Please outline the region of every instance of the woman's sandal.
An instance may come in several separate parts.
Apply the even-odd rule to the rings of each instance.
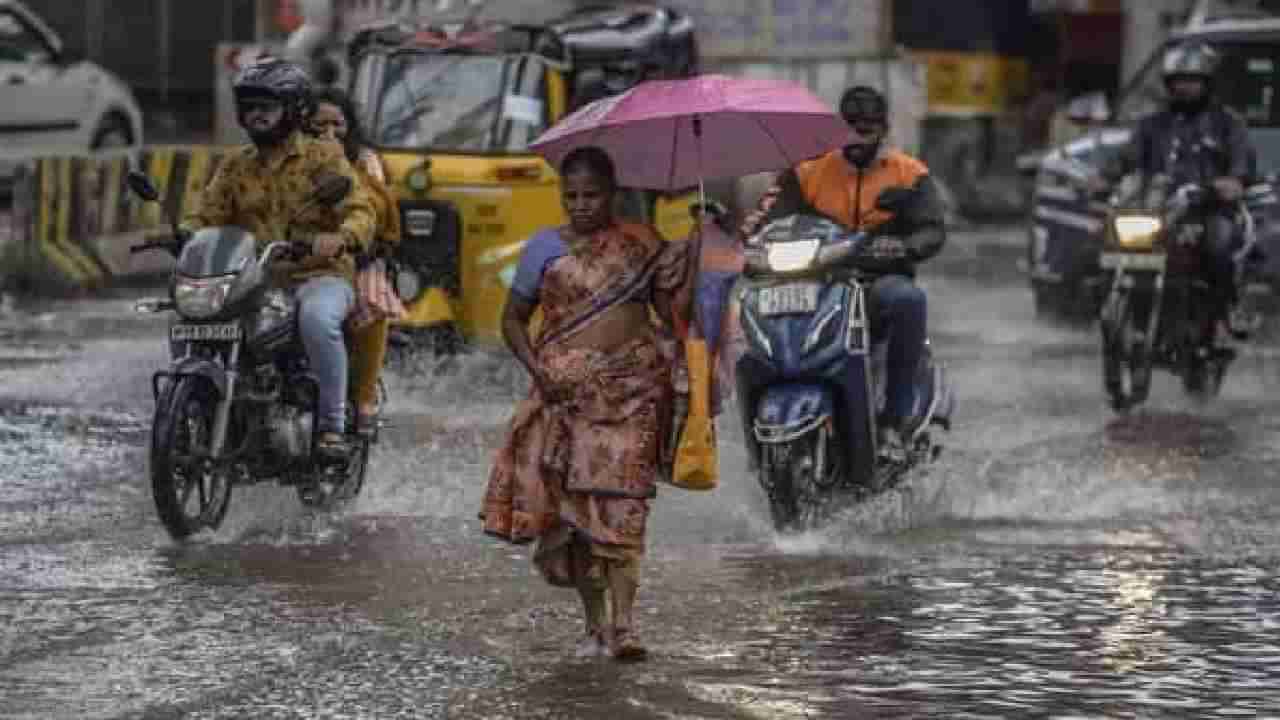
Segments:
[[[376,435],[380,415],[379,410],[375,409],[371,411],[357,411],[356,416],[356,434],[364,438],[369,439]]]
[[[579,658],[588,658],[605,656],[609,654],[609,649],[601,630],[600,629],[587,631],[585,635],[579,640],[575,649],[575,656]]]
[[[641,661],[647,659],[648,651],[640,641],[635,631],[628,628],[614,627],[608,635],[609,654],[617,661]]]

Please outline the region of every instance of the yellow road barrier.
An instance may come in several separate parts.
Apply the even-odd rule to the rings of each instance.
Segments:
[[[119,277],[157,270],[156,259],[130,258],[127,247],[143,232],[166,225],[169,212],[180,216],[198,203],[198,197],[229,148],[225,146],[155,146],[136,151],[118,151],[92,156],[73,155],[42,157],[24,163],[15,181],[12,237],[5,248],[4,276],[17,277],[24,288],[36,292],[60,293],[100,287]],[[125,180],[130,167],[137,167],[151,176],[161,194],[163,207],[142,203],[129,192]]]

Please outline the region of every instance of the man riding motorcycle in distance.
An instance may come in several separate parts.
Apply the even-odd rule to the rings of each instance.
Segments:
[[[1243,243],[1242,227],[1235,218],[1251,169],[1252,150],[1245,121],[1215,98],[1213,85],[1219,59],[1214,49],[1201,42],[1189,42],[1169,48],[1162,60],[1162,74],[1168,97],[1166,108],[1140,120],[1128,152],[1119,154],[1118,163],[1108,171],[1113,180],[1135,171],[1142,175],[1144,188],[1157,174],[1169,177],[1173,189],[1185,183],[1208,183],[1216,196],[1205,219],[1206,233],[1200,243],[1207,268],[1206,279],[1213,286],[1222,317],[1233,318],[1238,292],[1235,281],[1236,253]],[[1243,317],[1227,329],[1240,338],[1246,336]]]
[[[915,372],[923,357],[926,339],[927,303],[925,293],[913,282],[916,264],[937,255],[945,241],[944,215],[940,195],[924,163],[884,143],[889,128],[887,103],[883,95],[869,86],[855,86],[844,92],[838,110],[850,129],[846,145],[783,173],[761,199],[756,210],[747,217],[740,231],[747,241],[769,221],[794,214],[822,215],[850,230],[867,232],[874,238],[867,252],[856,260],[858,266],[876,276],[868,293],[872,337],[887,339],[886,406],[878,420],[880,454],[887,460],[900,461],[906,457],[905,441],[920,419],[912,416]]]
[[[319,381],[317,452],[329,458],[341,458],[346,451],[344,436],[348,387],[348,357],[343,335],[343,322],[354,306],[354,256],[370,244],[376,223],[373,205],[338,145],[306,137],[300,130],[311,105],[311,85],[305,73],[295,65],[276,58],[266,58],[242,70],[233,84],[238,120],[253,142],[227,156],[202,194],[197,209],[184,218],[183,229],[190,232],[207,227],[236,224],[255,234],[260,250],[272,241],[294,238],[309,240],[309,254],[296,263],[278,263],[274,270],[278,284],[295,291],[298,302],[298,330],[310,364]],[[353,189],[342,202],[332,207],[314,203],[304,209],[319,180],[335,174],[350,178]]]

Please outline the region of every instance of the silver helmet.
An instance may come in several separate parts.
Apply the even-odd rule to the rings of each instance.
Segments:
[[[1163,77],[1167,79],[1176,76],[1198,76],[1207,79],[1211,79],[1216,71],[1219,63],[1219,54],[1203,42],[1191,42],[1175,46],[1167,50],[1163,57],[1161,70]]]

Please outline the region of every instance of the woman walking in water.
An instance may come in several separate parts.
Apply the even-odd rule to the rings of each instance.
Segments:
[[[497,455],[480,512],[486,532],[515,544],[538,540],[533,560],[547,582],[578,589],[586,616],[586,634],[579,647],[580,654],[608,654],[619,660],[643,659],[648,653],[636,634],[634,611],[649,512],[668,435],[672,388],[671,355],[651,317],[651,307],[669,327],[678,316],[687,319],[690,296],[687,243],[666,243],[651,226],[618,221],[613,212],[617,183],[613,162],[601,148],[585,147],[572,151],[561,164],[562,200],[569,224],[535,233],[524,249],[503,317],[503,334],[510,348],[533,378],[531,395],[517,407],[506,442]],[[536,307],[542,310],[542,329],[534,339],[527,328]]]

